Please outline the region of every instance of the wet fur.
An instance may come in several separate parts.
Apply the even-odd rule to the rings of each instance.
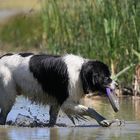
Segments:
[[[108,67],[103,63],[99,61],[93,60],[85,59],[79,56],[73,55],[56,56],[43,54],[39,55],[35,55],[31,53],[20,53],[18,54],[7,54],[0,57],[0,106],[1,110],[0,117],[0,124],[5,124],[7,116],[13,105],[15,101],[16,96],[21,94],[33,101],[43,105],[50,104],[50,120],[49,122],[52,127],[56,122],[57,116],[60,109],[61,108],[73,122],[75,117],[83,118],[84,115],[86,115],[96,119],[99,124],[106,119],[96,112],[90,114],[89,110],[90,109],[86,107],[79,104],[81,97],[90,92],[98,91],[105,92],[105,86],[110,84],[112,81],[110,78],[110,73]]]

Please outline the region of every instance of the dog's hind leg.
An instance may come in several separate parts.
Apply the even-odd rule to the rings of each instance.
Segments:
[[[0,124],[3,125],[7,122],[6,121],[7,116],[11,109],[15,101],[16,95],[15,86],[10,70],[6,67],[2,65],[2,67],[0,64],[0,110],[1,108],[0,117]]]
[[[12,95],[14,96],[12,98],[7,95],[7,92],[3,91],[2,93],[2,96],[1,96],[0,97],[0,110],[1,108],[0,117],[0,125],[4,125],[6,123],[6,119],[8,114],[12,108],[13,104],[14,106],[15,98],[13,98],[17,96]],[[0,92],[3,90],[0,89]],[[9,91],[9,93],[13,93],[11,92]],[[1,88],[1,85],[0,87]],[[1,93],[0,94],[1,95],[1,94]]]
[[[55,105],[51,105],[50,108],[49,113],[50,117],[49,122],[49,126],[54,126],[56,123],[57,118],[60,108],[60,106],[56,104]]]
[[[10,105],[9,102],[7,107],[1,107],[0,118],[0,125],[4,125],[6,122],[6,120],[7,116],[11,109],[13,105],[14,104]]]

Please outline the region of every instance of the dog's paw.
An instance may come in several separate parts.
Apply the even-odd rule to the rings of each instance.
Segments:
[[[98,123],[103,127],[109,127],[112,123],[111,124],[110,120],[103,120]]]
[[[123,120],[116,119],[114,120],[103,120],[98,123],[103,127],[108,127],[112,125],[113,124],[118,125],[116,126],[120,126],[125,125],[125,121]]]
[[[116,124],[118,126],[124,126],[125,125],[125,121],[124,120],[114,119],[116,120],[112,120],[111,123],[112,124]]]

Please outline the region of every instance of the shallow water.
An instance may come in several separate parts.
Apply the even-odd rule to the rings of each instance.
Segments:
[[[125,120],[125,124],[121,126],[114,125],[108,128],[104,128],[99,126],[94,120],[90,120],[87,122],[77,122],[77,126],[75,128],[72,124],[64,115],[60,113],[61,115],[58,119],[58,123],[62,123],[67,125],[66,127],[62,127],[46,128],[48,127],[40,128],[27,128],[11,126],[5,125],[7,126],[1,126],[0,129],[0,140],[45,140],[43,139],[50,140],[67,140],[65,139],[72,140],[108,140],[108,139],[115,140],[117,139],[122,140],[139,140],[140,138],[140,108],[139,110],[140,104],[140,100],[133,100],[129,98],[122,98],[124,99],[120,99],[120,110],[117,114],[113,112],[113,111],[107,99],[94,100],[89,102],[89,99],[86,100],[85,103],[87,106],[94,107],[99,112],[107,118],[110,119],[118,118],[124,120]],[[8,116],[8,120],[14,120],[19,112],[22,114],[31,116],[35,116],[43,121],[44,119],[48,119],[48,107],[40,107],[34,104],[32,104],[28,101],[22,98],[19,98],[16,104],[11,111]]]

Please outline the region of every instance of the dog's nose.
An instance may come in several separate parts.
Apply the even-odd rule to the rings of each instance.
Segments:
[[[116,83],[117,82],[113,81],[109,84],[109,88],[113,90],[116,88]]]

